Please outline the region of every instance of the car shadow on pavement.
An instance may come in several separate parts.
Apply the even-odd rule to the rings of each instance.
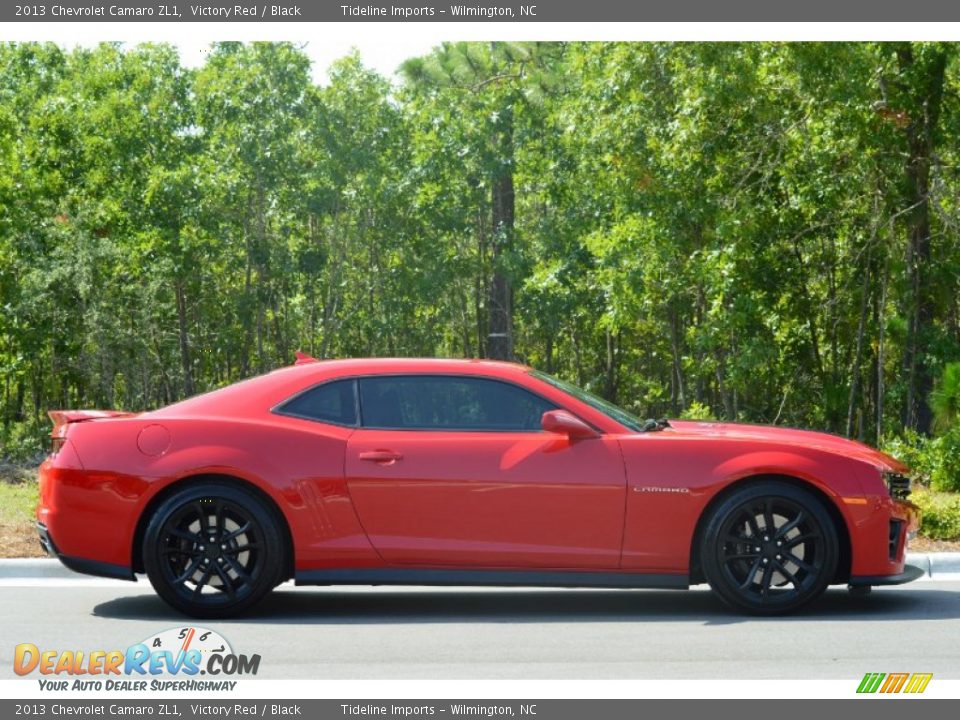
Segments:
[[[764,618],[746,616],[729,609],[711,592],[570,590],[566,591],[507,590],[499,591],[367,589],[363,590],[325,589],[292,591],[279,588],[250,613],[225,622],[281,624],[388,624],[484,622],[521,623],[568,622],[689,622],[715,625],[751,622],[856,621],[960,619],[960,592],[918,588],[877,590],[866,596],[852,595],[842,588],[832,589],[803,611],[786,617]],[[183,618],[152,594],[116,598],[93,607],[94,616],[117,619],[166,620]]]

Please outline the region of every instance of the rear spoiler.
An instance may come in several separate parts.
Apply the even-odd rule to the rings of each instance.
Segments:
[[[294,365],[299,366],[299,365],[316,363],[320,361],[315,358],[298,350],[295,353],[295,357],[296,359]]]
[[[105,418],[126,417],[135,415],[137,413],[109,410],[53,410],[48,413],[54,425],[51,436],[56,437],[61,436],[65,427],[70,424]]]

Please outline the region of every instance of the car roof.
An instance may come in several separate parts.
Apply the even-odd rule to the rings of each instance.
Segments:
[[[296,363],[297,367],[321,368],[332,376],[351,373],[411,371],[413,372],[445,370],[455,372],[474,372],[485,373],[492,371],[509,373],[526,372],[530,370],[529,366],[513,362],[481,359],[413,358],[355,358],[320,360],[306,358]]]
[[[301,354],[294,365],[283,367],[167,406],[148,414],[159,417],[192,416],[209,414],[243,416],[255,408],[268,408],[311,385],[342,377],[376,374],[432,373],[443,374],[464,374],[507,378],[530,372],[528,366],[504,361],[456,359],[418,358],[359,358],[328,360],[317,360]]]

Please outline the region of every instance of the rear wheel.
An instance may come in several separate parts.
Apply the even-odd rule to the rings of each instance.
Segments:
[[[784,482],[766,481],[750,485],[732,494],[712,511],[703,534],[700,555],[705,576],[712,588],[729,604],[755,614],[780,614],[796,610],[821,595],[835,575],[839,558],[839,543],[836,529],[830,516],[819,500],[809,492]]]
[[[192,616],[202,618],[230,617],[249,609],[281,582],[285,559],[285,545],[275,514],[252,492],[227,483],[209,482],[188,487],[164,501],[149,522],[144,539],[144,565],[151,583],[159,595],[175,609]]]

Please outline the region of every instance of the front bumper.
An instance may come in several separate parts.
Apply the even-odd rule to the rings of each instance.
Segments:
[[[69,556],[60,553],[46,525],[41,522],[37,522],[37,529],[41,546],[48,554],[59,559],[64,566],[78,573],[123,580],[136,581],[136,577],[129,567]]]
[[[925,570],[919,567],[911,565],[904,565],[904,569],[901,573],[893,575],[880,575],[870,576],[866,575],[858,576],[851,576],[848,583],[851,586],[896,585],[908,583],[918,579],[927,573]]]
[[[903,584],[917,579],[924,574],[923,570],[906,564],[907,541],[919,530],[920,512],[917,506],[905,500],[899,500],[886,497],[871,497],[846,506],[851,518],[851,537],[853,554],[848,584],[854,586]]]

